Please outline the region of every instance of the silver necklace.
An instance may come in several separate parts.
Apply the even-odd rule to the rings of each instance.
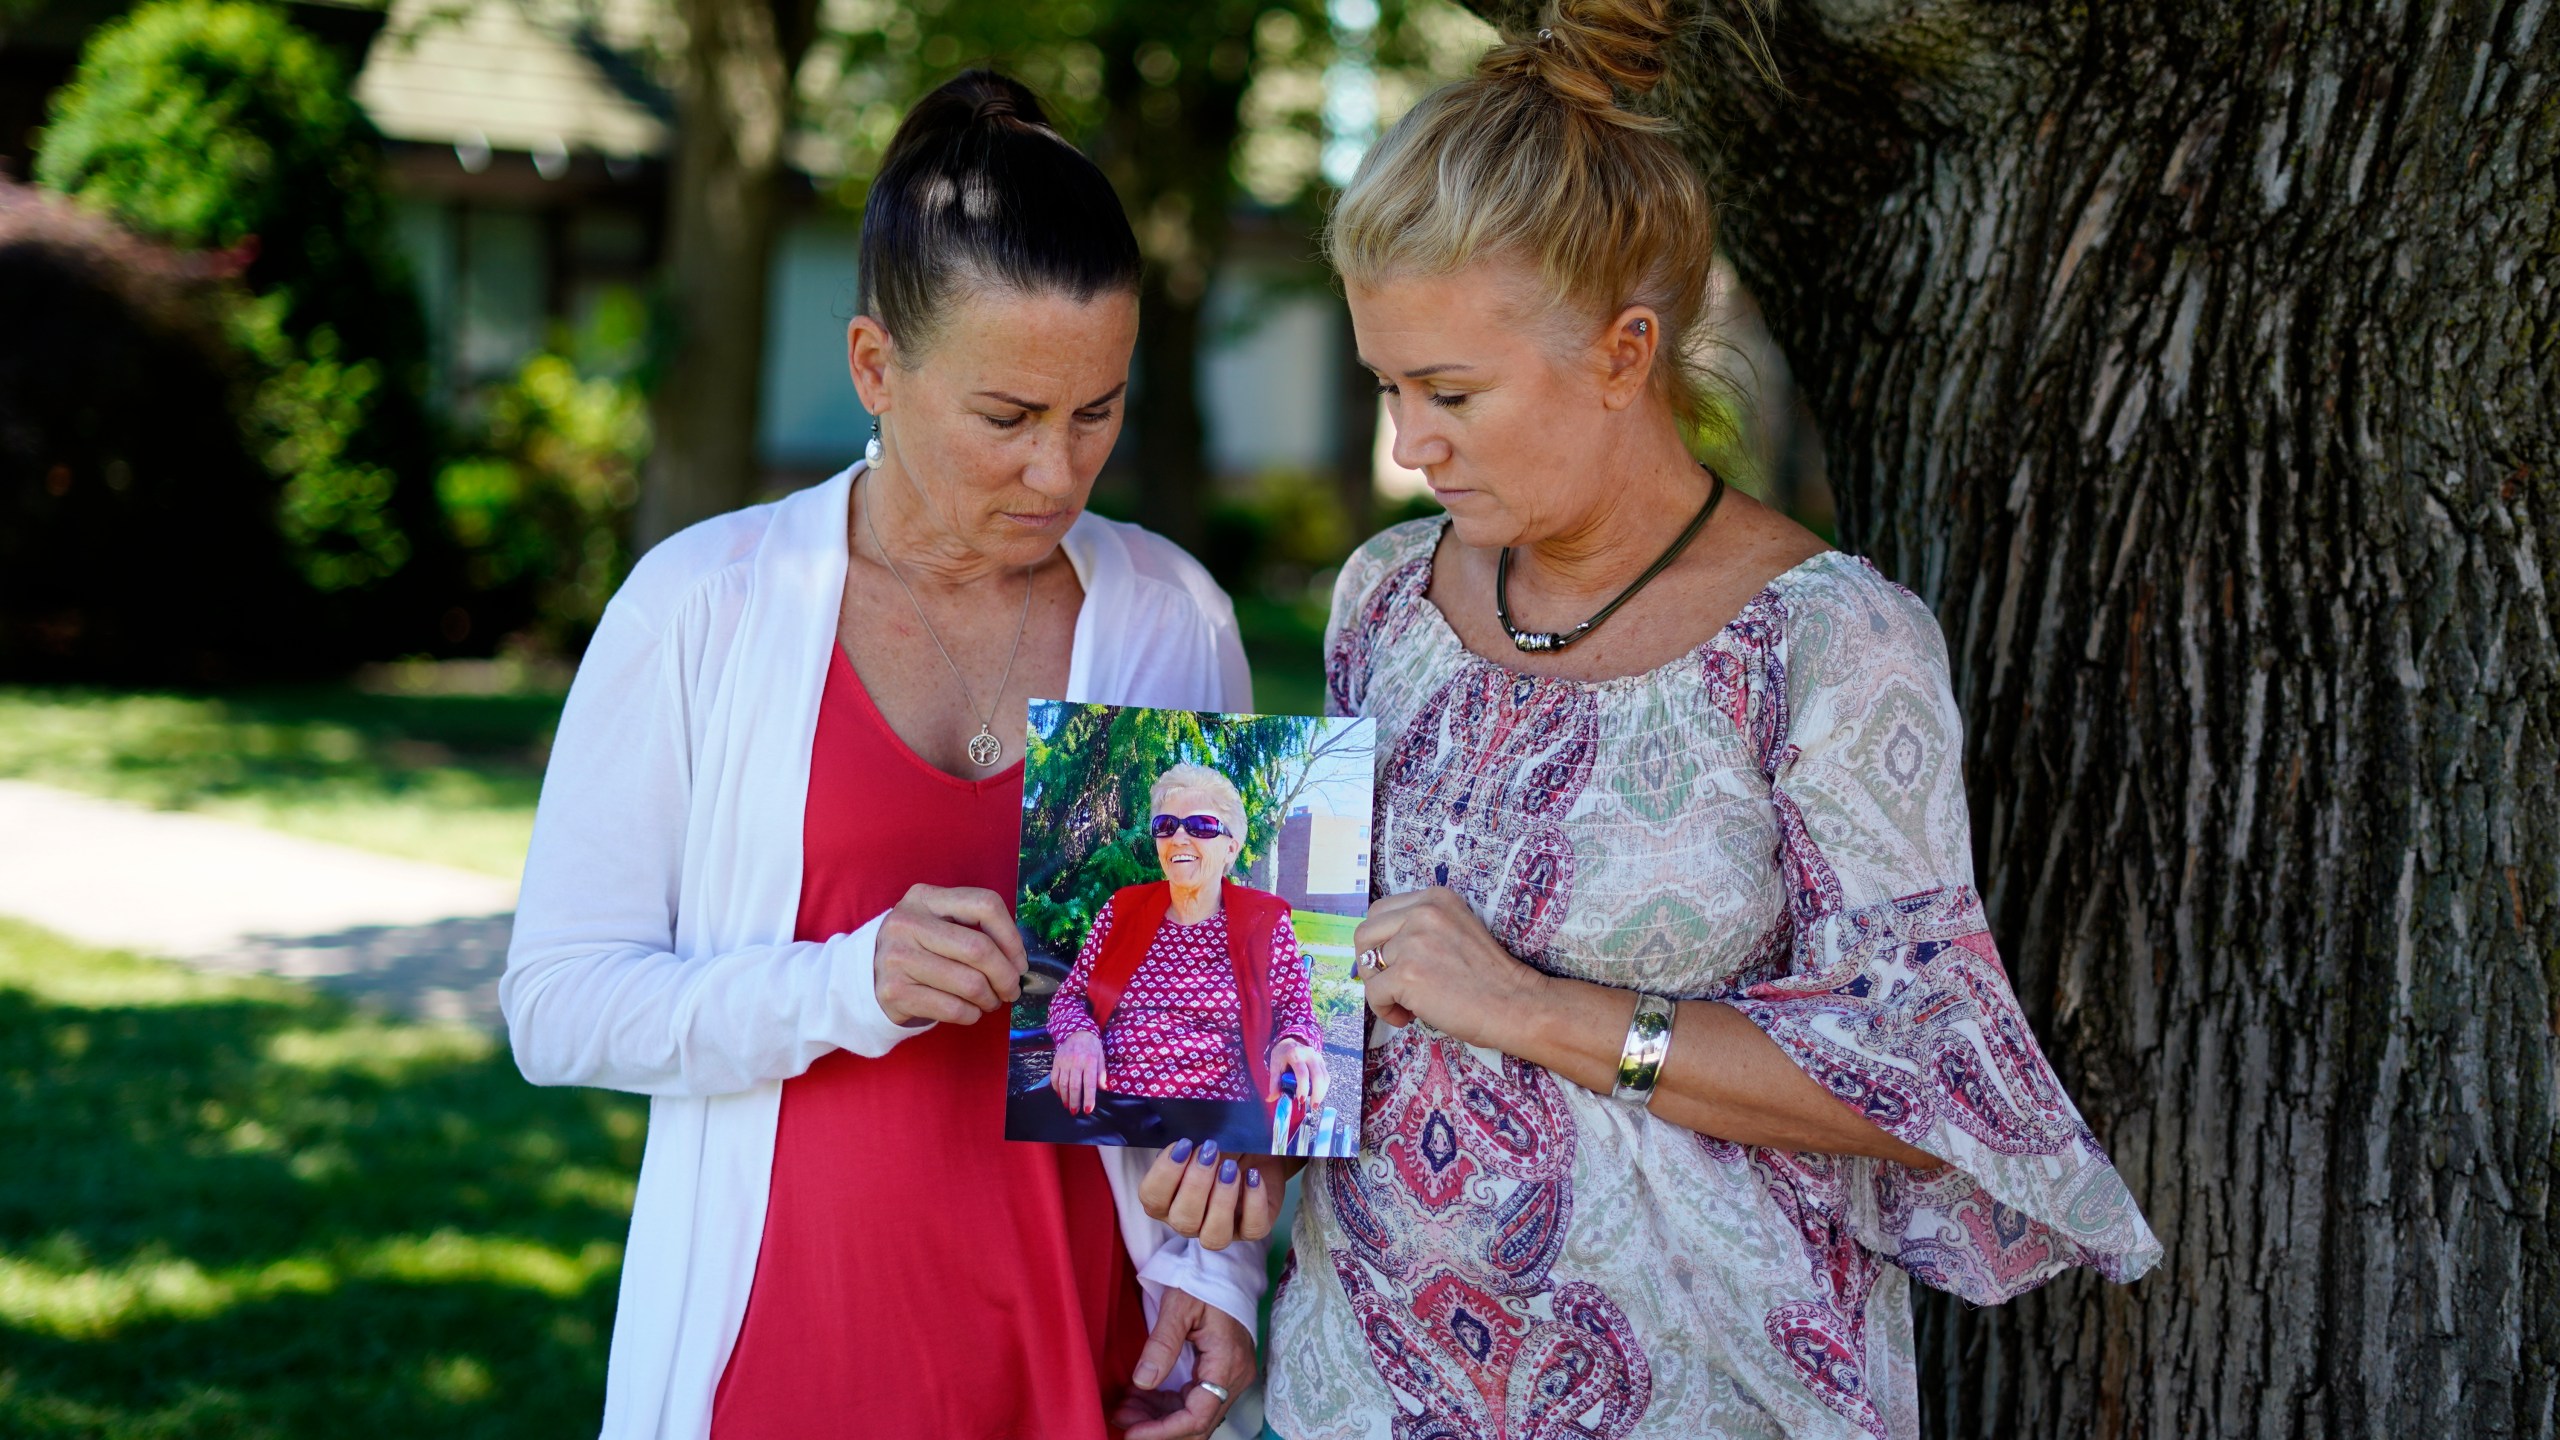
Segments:
[[[1498,620],[1518,650],[1526,654],[1561,651],[1596,628],[1669,567],[1705,525],[1723,498],[1726,486],[1722,476],[1711,471],[1712,492],[1690,523],[1653,564],[1600,610],[1570,630],[1562,632],[1528,632],[1515,625],[1507,602],[1507,583],[1512,561],[1512,549],[1504,546],[1498,559],[1495,596]]]
[[[909,600],[963,693],[964,703],[971,713],[979,713],[965,676],[944,646],[917,597],[899,571],[879,535],[866,497],[862,506],[863,519],[886,566]],[[967,757],[980,768],[992,768],[1004,757],[1003,743],[991,730],[994,706],[985,709],[978,733],[966,743]],[[1032,589],[1032,566],[1026,566],[1023,610],[1012,652],[997,688],[996,704],[1000,705],[1026,629]]]

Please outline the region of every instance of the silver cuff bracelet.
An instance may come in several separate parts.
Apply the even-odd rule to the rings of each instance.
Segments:
[[[1624,1043],[1612,1099],[1641,1107],[1649,1105],[1669,1044],[1676,1007],[1674,1000],[1655,995],[1640,993]]]

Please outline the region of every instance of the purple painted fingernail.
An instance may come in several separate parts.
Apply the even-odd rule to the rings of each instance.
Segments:
[[[1198,1162],[1204,1166],[1212,1164],[1216,1161],[1219,1153],[1217,1144],[1213,1139],[1204,1142],[1200,1145],[1198,1155]]]
[[[1248,1188],[1261,1188],[1263,1182],[1261,1172],[1258,1168],[1247,1173],[1246,1182]]]
[[[1167,1158],[1177,1164],[1184,1163],[1189,1157],[1195,1143],[1186,1137],[1174,1143],[1167,1151]]]
[[[1239,1170],[1238,1162],[1231,1158],[1226,1160],[1220,1168],[1219,1177],[1219,1182],[1223,1184],[1231,1184],[1237,1182]]]

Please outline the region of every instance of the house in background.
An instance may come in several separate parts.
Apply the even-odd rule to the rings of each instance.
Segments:
[[[580,323],[607,290],[645,284],[656,261],[665,199],[664,153],[670,138],[670,105],[642,73],[613,59],[641,37],[606,31],[615,14],[492,0],[455,7],[432,0],[393,0],[386,29],[368,49],[356,83],[357,99],[386,140],[397,227],[428,318],[439,391],[447,399],[512,372],[558,322]]]
[[[416,274],[435,346],[434,364],[448,399],[511,372],[559,325],[579,326],[607,292],[645,288],[660,261],[673,104],[633,58],[651,38],[652,7],[620,0],[599,7],[532,0],[393,0],[390,22],[366,55],[356,96],[387,140],[400,237]],[[787,479],[823,474],[857,453],[868,426],[842,374],[840,315],[848,315],[857,236],[849,222],[822,209],[804,188],[777,244],[761,429],[763,463]]]
[[[364,54],[356,95],[388,142],[400,237],[418,278],[442,390],[449,400],[513,371],[559,324],[578,325],[609,289],[646,285],[662,248],[673,104],[633,59],[650,42],[655,10],[641,0],[393,0],[387,25]],[[1212,469],[1224,477],[1333,464],[1338,356],[1347,322],[1334,296],[1278,284],[1307,244],[1246,228],[1240,256],[1212,281],[1212,343],[1203,349],[1201,388]],[[824,477],[859,455],[869,424],[844,371],[844,328],[855,307],[859,232],[853,219],[821,203],[805,184],[777,244],[770,294],[760,434],[761,464],[775,489]]]
[[[658,0],[388,0],[282,0],[287,13],[358,72],[357,97],[387,139],[399,234],[421,287],[441,396],[448,403],[513,370],[560,324],[577,325],[608,290],[648,284],[662,250],[672,104],[639,62],[664,14]],[[1211,471],[1231,482],[1278,470],[1324,472],[1337,466],[1347,406],[1368,404],[1342,377],[1348,320],[1337,296],[1307,284],[1315,245],[1304,233],[1248,213],[1212,286],[1199,386]],[[759,449],[770,489],[822,478],[858,455],[869,425],[843,372],[843,326],[853,311],[859,238],[853,220],[803,188],[777,243],[769,308]],[[1725,275],[1707,330],[1719,343],[1712,360],[1752,402],[1748,443],[1760,487],[1785,509],[1825,526],[1830,512],[1818,435],[1750,300]],[[87,33],[125,7],[122,0],[60,0],[0,24],[0,174],[26,179],[49,94],[69,77]],[[1422,480],[1391,460],[1392,429],[1378,416],[1371,470],[1384,497],[1419,494]]]

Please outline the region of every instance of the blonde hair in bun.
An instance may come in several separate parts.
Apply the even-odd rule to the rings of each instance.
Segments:
[[[1434,91],[1400,119],[1367,155],[1334,209],[1326,234],[1328,257],[1349,284],[1368,287],[1402,275],[1441,275],[1483,259],[1521,263],[1537,274],[1550,305],[1601,325],[1631,303],[1650,306],[1661,318],[1661,382],[1676,414],[1695,421],[1702,414],[1705,381],[1691,342],[1705,304],[1714,251],[1714,214],[1704,182],[1672,140],[1673,123],[1622,103],[1650,91],[1666,74],[1666,52],[1681,30],[1672,0],[1555,0],[1534,33],[1511,35],[1485,55],[1472,76]]]
[[[1531,36],[1510,38],[1488,51],[1478,64],[1476,78],[1484,81],[1515,77],[1548,87],[1562,102],[1579,107],[1603,123],[1643,130],[1671,130],[1670,121],[1623,108],[1616,92],[1642,97],[1658,84],[1666,71],[1662,52],[1678,31],[1668,0],[1621,0],[1617,3],[1563,3],[1554,6],[1544,25]]]

